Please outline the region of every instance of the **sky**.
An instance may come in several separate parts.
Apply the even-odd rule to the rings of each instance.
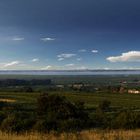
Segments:
[[[140,0],[0,0],[0,70],[60,70],[83,69],[140,69]]]

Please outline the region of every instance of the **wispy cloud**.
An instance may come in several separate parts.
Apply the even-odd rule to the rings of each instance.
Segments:
[[[80,66],[75,69],[79,70],[86,70],[88,68],[85,66]]]
[[[22,37],[15,37],[11,39],[14,41],[23,41],[25,39]]]
[[[75,56],[76,56],[76,54],[70,53],[65,53],[57,55],[58,59],[56,60],[61,61],[62,61],[66,59],[71,58]]]
[[[48,70],[52,68],[52,67],[53,66],[50,65],[46,66],[40,69],[43,70]]]
[[[35,58],[30,61],[34,62],[38,62],[39,60],[39,58]]]
[[[98,50],[93,50],[90,52],[94,53],[98,53]]]
[[[65,59],[63,58],[58,58],[58,61],[63,61]]]
[[[113,62],[140,62],[140,51],[130,51],[128,52],[123,53],[119,56],[112,56],[107,58],[108,61]]]
[[[68,53],[63,53],[65,54],[61,54],[56,57],[60,58],[70,58],[76,56],[76,54]]]
[[[72,63],[71,64],[67,64],[64,66],[71,67],[75,66],[76,65]]]
[[[4,68],[17,65],[21,63],[18,61],[14,61],[4,64],[3,68],[4,66]]]
[[[50,41],[54,41],[56,39],[54,38],[47,37],[39,39],[45,42]]]
[[[80,49],[82,50],[79,50],[79,52],[86,52],[88,50],[84,49]]]

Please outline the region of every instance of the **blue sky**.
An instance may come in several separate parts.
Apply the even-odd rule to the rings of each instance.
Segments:
[[[140,68],[140,7],[140,0],[66,0],[1,0],[0,5],[0,70],[37,70],[60,69],[132,69],[136,69]]]

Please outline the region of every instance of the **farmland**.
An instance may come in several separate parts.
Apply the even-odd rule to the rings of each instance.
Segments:
[[[121,135],[115,132],[122,131],[123,135],[122,137],[126,137],[126,133],[136,135],[134,130],[140,128],[140,94],[130,94],[125,91],[130,88],[139,90],[140,80],[140,76],[130,75],[132,76],[63,76],[26,76],[13,75],[5,76],[0,75],[0,128],[1,134],[5,134],[5,140],[6,138],[6,134],[12,133],[11,137],[15,137],[19,133],[21,138],[25,132],[28,139],[33,133],[34,137],[46,137],[45,133],[48,132],[48,137],[52,137],[52,139],[56,139],[52,132],[58,133],[60,135],[61,139],[68,134],[72,133],[70,137],[76,140],[75,134],[79,132],[81,133],[77,136],[82,138],[90,136],[93,138],[93,133],[98,137],[95,139],[102,139],[100,138],[103,134],[106,137],[112,136],[112,139]],[[119,90],[123,88],[126,90]],[[95,131],[100,130],[97,132]]]
[[[81,101],[85,102],[86,107],[89,108],[93,107],[97,107],[100,102],[104,100],[109,100],[111,101],[111,105],[112,107],[125,108],[131,108],[135,107],[136,108],[140,108],[140,95],[124,94],[119,94],[101,93],[81,93],[73,91],[74,92],[56,91],[46,91],[50,94],[57,94],[61,96],[65,96],[68,100],[73,101],[71,102]],[[12,99],[16,101],[15,103],[23,104],[27,104],[26,105],[30,104],[34,105],[36,103],[37,97],[41,94],[39,93],[30,93],[6,92],[0,92],[0,99]]]

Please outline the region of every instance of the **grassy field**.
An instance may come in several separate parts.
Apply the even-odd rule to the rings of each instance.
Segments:
[[[48,134],[28,133],[20,135],[13,134],[9,134],[0,132],[0,140],[139,140],[140,138],[140,130],[126,131],[119,130],[113,131],[106,131],[93,130],[89,131],[83,131],[79,133],[66,133],[56,134],[52,133]]]
[[[123,108],[134,108],[139,109],[140,107],[140,95],[132,94],[127,94],[103,93],[87,93],[69,92],[59,92],[61,91],[55,92],[49,92],[48,90],[48,93],[53,94],[58,94],[62,96],[64,96],[69,100],[73,102],[81,101],[85,102],[86,107],[88,108],[97,107],[99,103],[103,101],[103,100],[107,100],[111,101],[111,105],[112,107]],[[36,104],[37,98],[40,94],[41,93],[29,93],[7,92],[0,92],[0,99],[11,99],[15,101],[14,103],[19,103],[24,104],[28,106],[28,105],[32,105]]]
[[[109,113],[109,117],[111,117],[118,112],[122,110],[129,109],[136,111],[140,111],[140,95],[138,94],[126,94],[114,93],[96,92],[89,92],[69,90],[56,90],[58,91],[52,90],[45,91],[49,94],[57,94],[61,96],[65,96],[70,102],[74,102],[81,101],[85,103],[85,106],[88,111],[90,115],[90,117],[94,117],[95,110],[98,106],[99,104],[105,100],[109,100],[111,102],[111,106],[109,112],[107,112],[107,116]],[[14,133],[10,134],[8,134],[0,132],[0,140],[139,140],[140,138],[140,130],[125,131],[123,130],[114,131],[100,130],[93,130],[89,131],[83,131],[79,133],[75,134],[68,133],[63,133],[59,135],[53,134],[55,133],[45,134],[32,133],[28,132],[26,135],[25,133],[21,135],[15,135]],[[9,104],[15,105],[17,110],[19,109],[20,113],[25,112],[29,114],[33,112],[36,112],[37,103],[37,99],[41,93],[36,91],[31,93],[27,92],[0,91],[0,101],[5,102]],[[88,80],[87,82],[95,83],[99,85],[102,84],[112,82],[115,84],[119,83],[120,81],[124,80],[123,77],[116,77],[114,78],[110,77],[109,79],[105,80],[107,78],[106,76],[100,77],[92,76],[94,77],[86,77]],[[55,77],[51,76],[51,80],[52,78],[54,83],[71,83],[76,82],[76,77],[60,77],[62,76]],[[77,80],[77,82],[83,81],[84,77],[86,76],[79,76]],[[37,77],[24,76],[21,78],[30,79],[39,78]],[[132,81],[137,77],[132,77],[126,77],[127,81]],[[7,110],[1,110],[0,113],[1,113]],[[0,79],[5,78],[0,76]],[[136,78],[140,80],[139,77]],[[13,77],[8,77],[11,78],[15,78]],[[48,78],[50,77],[46,77],[44,78]],[[12,112],[15,111],[14,109]],[[94,126],[93,129],[95,128]]]
[[[91,107],[97,107],[97,106],[100,102],[104,100],[108,100],[112,102],[111,106],[116,107],[127,107],[125,108],[130,107],[134,107],[139,108],[140,106],[140,95],[125,94],[121,94],[117,93],[119,94],[103,93],[89,93],[91,94],[87,93],[74,93],[70,94],[71,93],[67,94],[61,94],[65,96],[72,101],[81,101],[85,102],[86,106]]]
[[[49,94],[57,94],[61,96],[65,96],[69,101],[74,102],[81,101],[85,103],[85,107],[90,111],[90,113],[94,112],[97,107],[102,101],[107,100],[111,101],[111,108],[113,109],[113,113],[117,108],[117,112],[118,111],[126,109],[139,111],[140,109],[140,95],[132,94],[106,93],[89,93],[67,92],[55,91],[57,92],[50,92],[48,91]],[[17,106],[21,106],[22,109],[26,110],[30,110],[34,111],[36,108],[37,100],[38,96],[42,93],[35,92],[37,93],[26,93],[20,92],[22,93],[14,92],[0,92],[0,101],[5,101],[9,103],[10,104],[14,104]]]

